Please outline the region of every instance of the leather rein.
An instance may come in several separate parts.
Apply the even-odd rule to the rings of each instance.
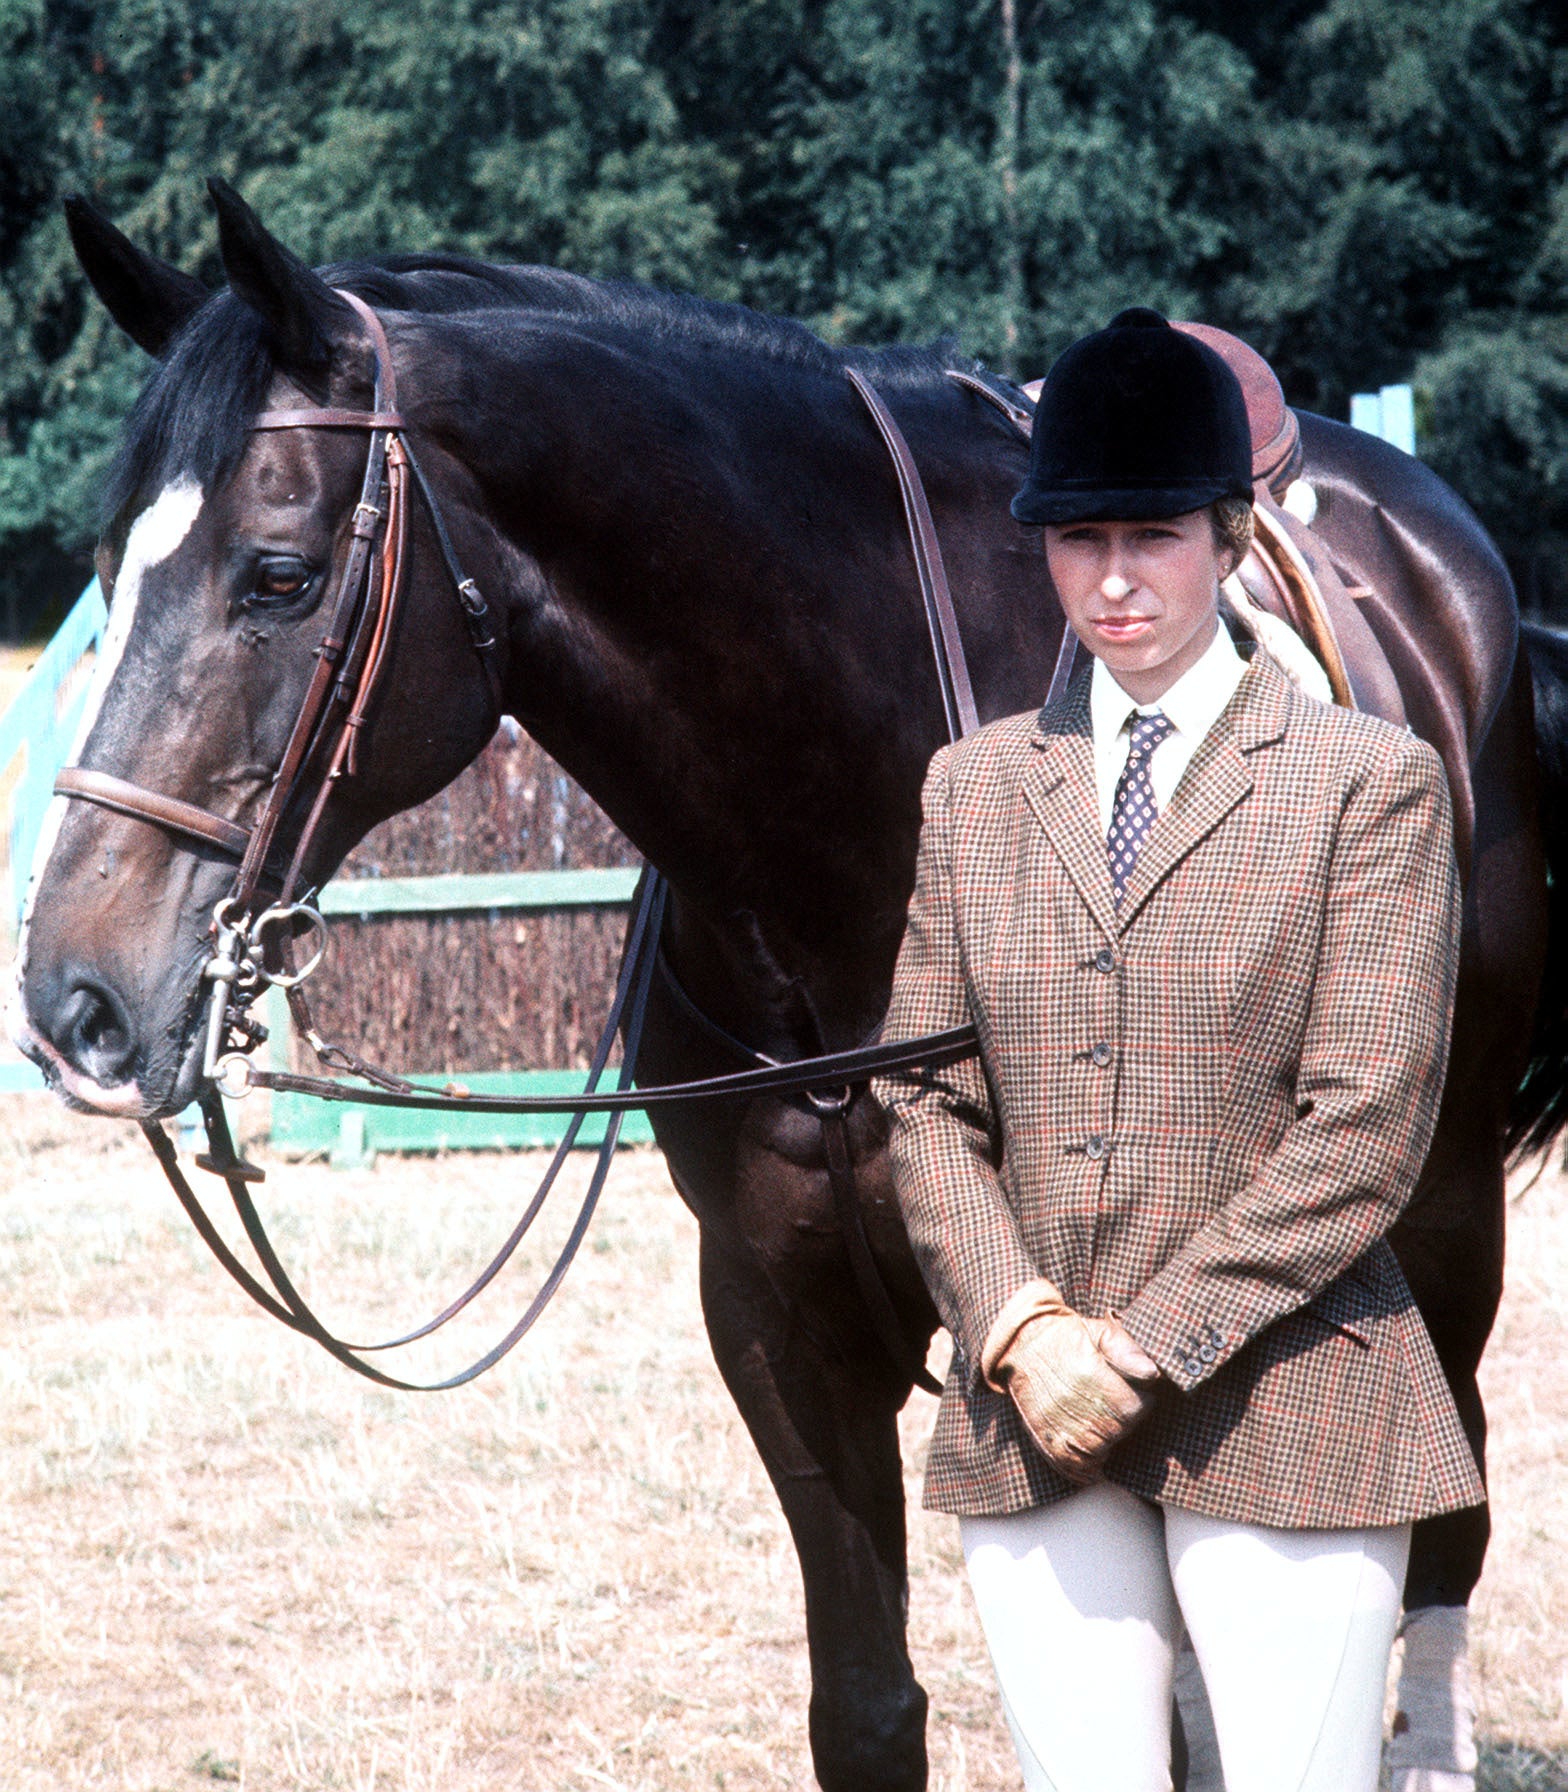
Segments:
[[[883,1350],[893,1368],[930,1392],[940,1392],[899,1319],[869,1245],[856,1193],[846,1115],[873,1074],[948,1065],[978,1054],[978,1036],[972,1023],[906,1041],[880,1042],[781,1063],[750,1048],[710,1021],[683,990],[659,948],[668,886],[646,865],[633,900],[615,993],[581,1094],[556,1096],[474,1095],[454,1084],[438,1089],[415,1085],[321,1038],[301,986],[325,950],[325,922],[298,887],[334,783],[358,770],[361,733],[386,666],[405,578],[410,476],[423,501],[500,720],[504,703],[488,604],[460,565],[435,496],[407,439],[388,341],[378,316],[356,294],[338,292],[364,323],[376,358],[373,406],[367,411],[315,407],[260,413],[252,429],[362,429],[370,440],[347,553],[304,697],[261,811],[250,827],[102,772],[69,766],[57,775],[55,793],[132,817],[238,861],[235,883],[214,914],[215,948],[201,975],[210,985],[200,1104],[209,1145],[196,1164],[223,1179],[267,1283],[236,1258],[183,1173],[172,1140],[157,1121],[141,1127],[191,1222],[226,1271],[259,1306],[366,1378],[391,1388],[426,1391],[463,1385],[500,1361],[535,1323],[570,1267],[603,1190],[625,1112],[717,1099],[802,1095],[821,1121],[826,1168],[855,1281]],[[503,1245],[468,1289],[428,1322],[399,1337],[353,1344],[329,1331],[305,1301],[279,1258],[249,1192],[265,1173],[238,1156],[220,1093],[235,1099],[258,1088],[362,1105],[499,1114],[569,1113],[569,1124],[538,1189]],[[457,1316],[499,1275],[537,1218],[590,1113],[608,1116],[598,1160],[567,1240],[524,1313],[498,1342],[458,1374],[431,1383],[403,1381],[364,1357],[423,1340]],[[950,740],[972,731],[979,722],[938,539],[915,461],[884,402],[860,372],[845,369],[888,449],[899,482]],[[745,1069],[680,1083],[637,1087],[633,1083],[651,984],[656,973],[695,1023],[741,1058]],[[249,1055],[267,1036],[248,1010],[270,984],[284,989],[295,1023],[323,1065],[364,1082],[258,1068]],[[973,375],[948,376],[999,409],[1027,438],[1030,413]],[[302,809],[305,816],[280,877],[271,864],[287,816]],[[315,953],[296,970],[292,942],[301,927],[316,937]],[[1077,642],[1068,630],[1051,685],[1064,685]],[[617,1034],[624,1038],[616,1087],[600,1087]]]

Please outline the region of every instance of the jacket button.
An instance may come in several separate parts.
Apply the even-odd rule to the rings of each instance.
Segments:
[[[1107,1142],[1103,1136],[1098,1134],[1090,1134],[1085,1143],[1085,1152],[1087,1157],[1092,1160],[1098,1160],[1106,1154]]]
[[[1113,1054],[1109,1044],[1102,1041],[1095,1044],[1090,1055],[1095,1066],[1104,1067],[1110,1064]]]
[[[1201,1374],[1203,1365],[1196,1357],[1186,1359],[1183,1366],[1186,1373],[1192,1377]]]
[[[1094,961],[1095,969],[1101,973],[1108,974],[1114,970],[1116,961],[1114,952],[1109,948],[1102,948],[1097,954]]]
[[[1206,1344],[1197,1353],[1203,1363],[1213,1363],[1216,1359],[1216,1350],[1211,1346]]]

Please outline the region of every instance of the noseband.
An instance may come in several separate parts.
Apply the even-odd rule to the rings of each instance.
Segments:
[[[475,582],[463,573],[431,487],[407,439],[407,425],[397,408],[395,372],[384,328],[374,311],[355,294],[337,292],[365,323],[375,358],[374,406],[370,411],[316,407],[262,412],[251,425],[252,430],[343,429],[368,431],[369,441],[359,500],[354,509],[349,551],[321,640],[314,651],[315,665],[276,774],[255,823],[248,828],[195,805],[88,768],[66,767],[56,776],[55,793],[124,814],[217,850],[240,865],[224,907],[231,916],[248,916],[265,884],[284,906],[291,904],[333,784],[359,769],[360,736],[383,676],[405,580],[410,473],[422,497],[499,718],[504,706],[488,607]],[[282,879],[269,879],[265,871],[286,813],[300,805],[307,813]]]

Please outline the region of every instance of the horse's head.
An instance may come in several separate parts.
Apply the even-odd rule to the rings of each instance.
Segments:
[[[74,1106],[138,1118],[177,1112],[198,1090],[204,962],[210,957],[214,909],[236,885],[235,852],[157,818],[160,797],[249,831],[265,809],[306,699],[350,559],[372,432],[363,427],[254,427],[259,412],[372,411],[376,355],[363,315],[272,238],[235,194],[213,182],[228,291],[216,294],[139,250],[83,202],[69,208],[73,241],[87,277],[121,328],[160,361],[139,401],[117,464],[97,563],[110,614],[73,763],[97,778],[100,801],[55,799],[34,866],[21,938],[12,1033]],[[300,870],[302,887],[323,880],[370,825],[436,791],[478,752],[495,720],[487,679],[422,505],[414,503],[398,607],[353,761],[334,782]],[[329,765],[318,749],[280,820],[262,892],[289,860]],[[125,785],[155,799],[122,813],[100,799]]]

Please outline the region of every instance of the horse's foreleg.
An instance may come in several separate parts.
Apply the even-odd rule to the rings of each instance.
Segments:
[[[837,1357],[832,1344],[807,1334],[765,1276],[740,1253],[723,1251],[705,1235],[701,1258],[701,1297],[714,1356],[777,1491],[799,1558],[803,1578],[812,1682],[809,1728],[814,1767],[824,1792],[921,1792],[926,1785],[925,1694],[914,1677],[905,1642],[907,1591],[904,1502],[896,1419],[902,1392]]]

